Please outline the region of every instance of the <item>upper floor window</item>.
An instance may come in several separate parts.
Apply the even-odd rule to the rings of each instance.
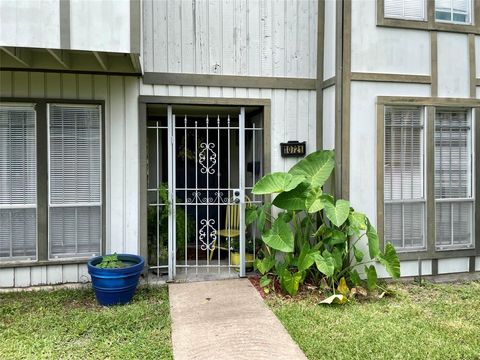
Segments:
[[[384,13],[385,17],[391,18],[395,18],[413,20],[425,20],[425,0],[384,0]]]
[[[471,0],[435,0],[435,17],[436,21],[457,23],[466,24],[470,24],[473,22],[471,20],[472,4]]]

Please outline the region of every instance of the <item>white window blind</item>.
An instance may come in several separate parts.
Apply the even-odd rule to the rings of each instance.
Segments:
[[[384,16],[386,17],[416,20],[425,20],[425,0],[384,0]]]
[[[24,105],[0,104],[0,260],[17,259],[25,258],[33,260],[36,256],[37,225],[36,212],[37,201],[36,142],[36,115],[34,105]]]
[[[50,104],[49,109],[49,239],[50,257],[81,256],[90,256],[100,253],[102,233],[102,194],[101,115],[99,106],[85,105],[70,105]]]
[[[422,248],[425,246],[425,194],[424,187],[425,179],[424,126],[423,113],[422,108],[386,107],[385,112],[384,176],[384,234],[385,242],[390,242],[399,250],[406,250]]]
[[[435,14],[436,20],[441,21],[449,22],[471,24],[471,13],[472,5],[471,0],[435,0]]]
[[[436,111],[435,124],[435,187],[436,209],[436,243],[437,249],[460,248],[468,248],[473,246],[474,218],[473,176],[472,121],[467,111],[450,111],[441,109]]]

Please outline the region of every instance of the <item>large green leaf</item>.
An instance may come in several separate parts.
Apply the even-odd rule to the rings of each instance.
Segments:
[[[269,256],[262,259],[258,259],[258,257],[254,262],[254,268],[260,272],[261,274],[265,274],[269,272],[273,267],[275,264],[275,259],[273,256]]]
[[[262,288],[266,287],[271,283],[271,279],[266,275],[265,275],[261,277],[260,281],[260,285]]]
[[[253,188],[252,192],[257,195],[277,193],[281,193],[285,191],[289,191],[295,188],[302,182],[305,180],[305,176],[281,172],[277,172],[266,175],[255,184]]]
[[[349,272],[350,277],[349,275],[350,280],[353,285],[358,286],[361,284],[361,280],[357,270],[354,269]]]
[[[321,255],[319,253],[315,255],[315,263],[319,271],[328,277],[332,277],[334,273],[335,267],[335,261],[332,256],[328,257],[325,257]]]
[[[318,189],[311,189],[308,193],[305,202],[305,207],[306,209],[309,213],[313,213],[321,211],[324,207],[325,206],[325,202],[323,198],[322,197],[322,192],[321,188],[316,188]]]
[[[319,251],[310,248],[309,244],[305,244],[301,250],[297,262],[297,267],[299,271],[304,271],[311,267],[314,264],[316,255],[319,254]]]
[[[333,247],[331,254],[331,255],[335,262],[335,267],[338,271],[342,270],[343,266],[343,252],[337,247]],[[324,250],[323,254],[324,258],[327,254],[329,252],[326,250]]]
[[[335,165],[334,155],[334,151],[330,150],[320,150],[309,155],[292,167],[289,171],[290,174],[295,175],[304,176],[312,185],[323,186],[326,181],[329,177]]]
[[[375,228],[371,225],[371,224],[367,219],[367,231],[366,233],[368,241],[369,255],[371,259],[375,259],[379,254],[380,252],[378,235]]]
[[[269,202],[258,207],[257,212],[257,219],[256,224],[261,234],[264,230],[267,213],[270,209],[271,208],[271,204]]]
[[[290,271],[286,269],[285,269],[279,274],[280,276],[280,283],[282,287],[289,295],[294,296],[297,294],[300,282],[301,282],[304,274],[302,272],[290,273]]]
[[[351,230],[351,235],[354,235],[359,236],[361,231],[362,231],[366,230],[367,226],[366,225],[366,218],[364,214],[355,211],[351,211],[348,217],[348,221],[350,232]]]
[[[374,290],[376,286],[377,282],[377,273],[375,268],[373,264],[368,267],[369,266],[365,266],[365,271],[367,278],[367,288],[370,290]]]
[[[309,187],[308,183],[301,183],[294,189],[289,191],[283,192],[276,196],[272,204],[277,207],[282,209],[296,211],[305,209],[305,202],[307,198],[308,194]]]
[[[385,247],[384,254],[380,253],[377,257],[379,261],[385,268],[390,275],[394,278],[400,278],[400,262],[397,255],[394,247],[391,243],[387,243]]]
[[[353,248],[354,256],[357,262],[359,263],[363,260],[364,256],[364,253],[360,250],[355,247],[355,246]]]
[[[294,251],[294,238],[292,233],[287,223],[279,216],[274,222],[271,228],[265,233],[262,236],[263,241],[269,246],[274,249],[285,252],[290,253]]]
[[[328,230],[326,231],[324,239],[327,244],[331,247],[335,245],[341,244],[346,242],[348,239],[347,240],[347,235],[342,231],[340,231],[336,229],[328,228]]]
[[[330,201],[325,202],[325,213],[328,219],[335,225],[339,227],[346,221],[349,215],[350,211],[350,205],[349,201],[338,199],[335,205]]]
[[[253,222],[257,220],[258,216],[258,213],[256,208],[252,206],[253,207],[247,207],[245,210],[245,224],[248,225],[252,224]]]

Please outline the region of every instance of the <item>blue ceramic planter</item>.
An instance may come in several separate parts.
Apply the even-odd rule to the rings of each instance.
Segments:
[[[140,275],[142,273],[145,263],[143,257],[137,255],[127,254],[117,254],[119,260],[133,265],[122,268],[99,268],[95,266],[102,261],[102,256],[95,257],[87,262],[88,270],[92,280],[92,284],[97,300],[101,305],[108,306],[118,304],[125,304],[131,301],[137,287]]]

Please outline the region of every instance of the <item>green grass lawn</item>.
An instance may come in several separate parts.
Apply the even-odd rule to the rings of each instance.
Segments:
[[[421,287],[417,285],[391,285],[396,292],[395,296],[373,301],[350,303],[345,306],[336,306],[332,307],[317,305],[318,299],[314,294],[306,295],[298,300],[283,299],[272,295],[268,298],[267,302],[309,359],[442,359],[480,359],[480,282],[466,284],[433,285],[429,284]]]
[[[4,294],[0,294],[0,359],[152,359],[172,359],[171,336],[171,329],[168,298],[168,291],[166,287],[139,288],[132,303],[124,306],[102,307],[96,304],[93,293],[90,289],[23,292]]]

